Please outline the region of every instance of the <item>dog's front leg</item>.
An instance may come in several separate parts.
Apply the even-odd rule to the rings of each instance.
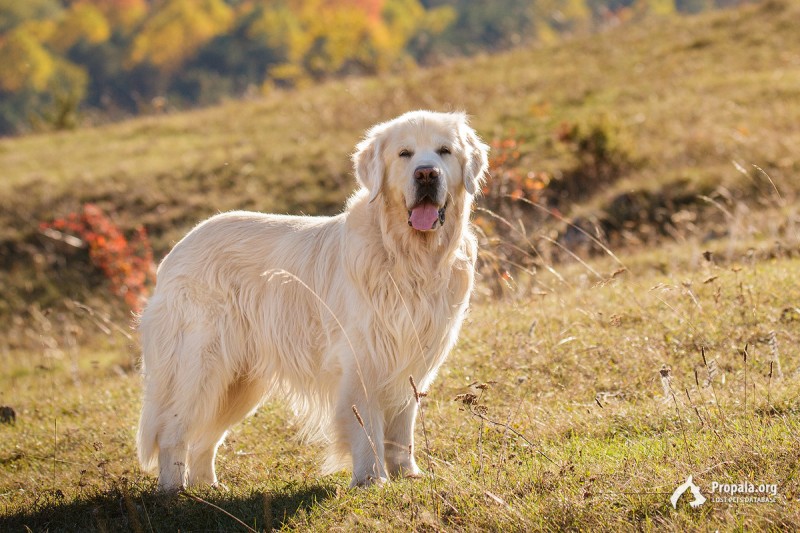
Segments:
[[[337,427],[342,444],[347,443],[352,457],[353,467],[352,487],[358,486],[365,487],[377,483],[383,483],[387,478],[384,457],[384,420],[377,396],[369,393],[365,382],[357,378],[343,383],[337,407]]]
[[[416,464],[414,457],[414,430],[418,405],[413,399],[409,399],[407,403],[398,411],[388,418],[385,435],[387,470],[390,476],[394,477],[401,476],[415,477],[419,475],[420,471]]]

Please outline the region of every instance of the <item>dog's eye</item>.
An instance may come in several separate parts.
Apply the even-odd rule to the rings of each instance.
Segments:
[[[448,154],[452,153],[451,152],[449,148],[445,146],[441,146],[437,151],[437,153],[441,156]]]
[[[414,153],[407,149],[400,150],[399,157],[404,158],[408,158],[412,157],[413,154]]]

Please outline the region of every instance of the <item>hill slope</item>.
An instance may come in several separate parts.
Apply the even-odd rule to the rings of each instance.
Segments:
[[[157,258],[196,221],[217,211],[238,208],[321,215],[338,211],[353,186],[348,155],[366,127],[412,108],[464,109],[473,115],[476,128],[488,140],[515,139],[513,168],[496,165],[494,187],[502,193],[507,174],[541,173],[557,184],[574,175],[586,154],[563,137],[570,127],[599,128],[602,135],[610,131],[627,163],[594,186],[591,173],[583,178],[589,193],[570,199],[570,184],[559,185],[555,207],[576,220],[591,220],[597,232],[683,235],[688,231],[718,235],[733,223],[723,212],[763,202],[778,210],[782,220],[798,219],[790,201],[798,191],[800,163],[800,35],[794,26],[800,12],[798,0],[776,0],[763,4],[689,18],[657,19],[556,45],[456,61],[436,69],[414,69],[401,76],[344,80],[293,92],[277,92],[254,102],[236,102],[196,112],[140,119],[93,129],[0,140],[0,265],[0,286],[6,300],[0,313],[20,313],[34,301],[48,307],[66,296],[90,300],[96,287],[83,288],[88,275],[95,286],[103,281],[84,269],[71,276],[62,256],[46,253],[49,240],[38,233],[38,223],[76,210],[85,202],[99,203],[125,230],[143,222],[153,238]],[[724,223],[720,231],[702,227],[708,220]],[[511,200],[500,198],[490,206],[502,210]],[[756,164],[768,173],[771,182],[749,165]],[[738,161],[747,175],[737,172],[731,162]],[[698,199],[698,194],[713,197],[707,203]],[[531,222],[552,225],[529,216]],[[81,258],[66,258],[77,266]]]

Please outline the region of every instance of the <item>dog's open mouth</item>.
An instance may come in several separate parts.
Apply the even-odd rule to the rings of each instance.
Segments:
[[[447,205],[440,207],[436,204],[427,201],[423,201],[408,211],[409,216],[407,224],[417,231],[429,231],[434,230],[443,225],[445,220],[445,212]]]

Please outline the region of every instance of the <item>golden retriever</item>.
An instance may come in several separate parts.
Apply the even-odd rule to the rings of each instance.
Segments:
[[[287,216],[246,212],[225,212],[200,223],[176,245],[159,266],[156,288],[140,319],[143,356],[144,398],[137,439],[139,459],[145,471],[158,470],[159,489],[172,490],[200,483],[216,485],[215,454],[230,427],[254,411],[266,397],[277,395],[288,400],[301,422],[303,436],[329,443],[327,470],[332,471],[352,460],[352,487],[384,482],[391,476],[420,474],[414,459],[414,426],[418,407],[408,378],[412,375],[420,391],[427,389],[456,340],[473,286],[476,241],[469,227],[470,206],[487,170],[487,146],[481,142],[463,114],[414,111],[371,128],[353,155],[355,175],[362,188],[351,197],[344,212],[334,217]]]

